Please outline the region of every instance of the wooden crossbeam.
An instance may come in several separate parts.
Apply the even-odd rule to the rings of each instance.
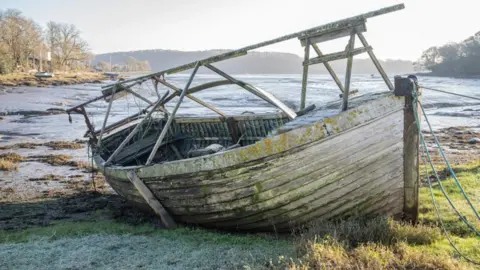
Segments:
[[[133,170],[127,172],[127,177],[132,183],[140,194],[145,200],[150,207],[155,211],[155,213],[159,215],[166,228],[171,229],[178,227],[176,223],[167,211],[150,190],[137,175]]]
[[[332,77],[342,93],[344,92],[344,88],[342,83],[338,77],[333,69],[328,62],[324,62],[323,64]],[[315,51],[319,57],[322,57],[323,55],[317,44],[312,44],[312,46]]]
[[[212,105],[209,104],[198,98],[197,98],[190,94],[186,94],[185,96],[195,102],[213,111],[223,117],[225,117],[225,114],[221,111]],[[158,83],[160,83],[169,88],[180,94],[181,94],[182,90],[179,88],[171,84],[165,80],[160,79],[155,77],[155,81],[156,79]]]
[[[312,34],[307,34],[303,36],[299,37],[300,42],[302,47],[305,47],[307,43],[307,38],[311,44],[315,44],[327,41],[344,37],[350,36],[353,28],[359,33],[366,32],[365,20],[361,20],[357,22],[352,22],[351,24],[339,29],[329,30],[323,32],[319,32]]]
[[[348,50],[346,51],[338,52],[324,55],[320,57],[313,58],[303,63],[304,67],[306,65],[310,65],[323,63],[338,60],[347,58],[351,55],[352,56],[360,54],[372,50],[372,46],[368,46],[366,47],[356,48],[349,52]]]

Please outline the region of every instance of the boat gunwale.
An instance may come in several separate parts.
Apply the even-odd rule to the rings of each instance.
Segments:
[[[143,165],[129,166],[120,166],[116,165],[104,167],[105,160],[98,154],[94,155],[94,159],[97,164],[106,175],[111,175],[118,179],[128,180],[125,173],[130,170],[135,170],[140,178],[165,177],[195,173],[215,171],[221,169],[226,169],[238,165],[256,161],[256,160],[283,153],[313,142],[329,137],[350,129],[355,128],[375,119],[398,110],[403,110],[403,106],[393,110],[388,107],[389,104],[380,104],[384,101],[391,99],[400,99],[391,92],[385,92],[385,95],[361,104],[357,107],[353,108],[330,117],[326,117],[318,121],[302,126],[297,127],[278,135],[267,137],[253,144],[238,148],[203,156],[152,164],[148,166]],[[363,113],[368,114],[368,109],[374,102],[379,102],[378,108],[387,107],[390,109],[386,114],[376,115],[370,115],[366,118],[352,126],[344,125],[333,127],[337,121],[342,120],[343,116],[348,115],[354,118]],[[235,160],[228,162],[219,165],[214,159],[225,159],[225,156],[231,155],[235,159],[235,155],[242,155],[242,151],[253,151],[252,155],[248,155],[242,160]],[[180,172],[174,170],[166,173],[161,169],[182,164],[188,170]],[[294,141],[299,135],[305,138],[305,133],[310,136],[299,143]],[[190,169],[197,164],[204,168],[194,170]],[[277,144],[284,143],[284,149],[278,149]],[[211,163],[213,168],[208,168],[208,162]],[[270,149],[267,149],[267,144],[270,144]],[[292,140],[288,144],[289,138]]]

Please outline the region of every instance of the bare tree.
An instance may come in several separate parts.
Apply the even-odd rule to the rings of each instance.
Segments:
[[[34,53],[36,48],[41,45],[41,30],[40,26],[30,19],[24,17],[19,10],[9,9],[5,11],[0,11],[0,41],[6,49],[11,60],[14,66],[19,66],[24,65],[29,57],[34,57]]]
[[[47,23],[46,36],[46,40],[51,50],[53,57],[54,65],[66,69],[67,67],[80,62],[85,62],[89,57],[89,50],[87,42],[80,37],[80,32],[75,25],[71,24],[57,23],[51,21]]]

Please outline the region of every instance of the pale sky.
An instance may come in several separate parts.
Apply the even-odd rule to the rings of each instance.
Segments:
[[[404,10],[372,18],[367,21],[367,31],[365,35],[378,58],[416,60],[424,50],[433,45],[440,45],[452,41],[458,42],[480,31],[479,16],[480,0],[458,0],[454,1],[436,0],[253,0],[109,0],[42,0],[0,0],[0,9],[14,8],[22,11],[24,15],[33,19],[43,26],[50,20],[75,24],[82,31],[82,35],[94,53],[150,49],[194,50],[221,49],[234,49],[312,27],[384,7],[402,3],[406,4]],[[298,39],[263,48],[261,51],[273,51],[303,54]],[[326,52],[342,51],[345,47],[346,40],[318,45]]]

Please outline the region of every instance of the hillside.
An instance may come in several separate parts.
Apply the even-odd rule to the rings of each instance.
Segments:
[[[248,55],[241,57],[224,61],[216,64],[220,68],[229,73],[236,74],[293,74],[302,72],[302,64],[303,59],[299,56],[291,53],[267,52],[249,52]],[[159,71],[176,66],[212,56],[228,50],[187,51],[163,50],[159,49],[157,50],[146,50],[100,54],[96,55],[93,64],[103,61],[109,62],[111,57],[112,64],[122,64],[125,58],[130,56],[141,61],[148,61],[152,71]],[[412,62],[403,60],[387,60],[381,62],[383,66],[389,74],[394,74],[409,73],[413,72],[413,67]],[[354,73],[378,73],[370,59],[358,59],[354,59],[353,70]],[[339,60],[331,63],[332,67],[339,73],[344,73],[345,69],[346,60]],[[322,74],[327,72],[321,63],[320,65],[310,66],[311,73]],[[206,72],[205,70],[200,72]]]

